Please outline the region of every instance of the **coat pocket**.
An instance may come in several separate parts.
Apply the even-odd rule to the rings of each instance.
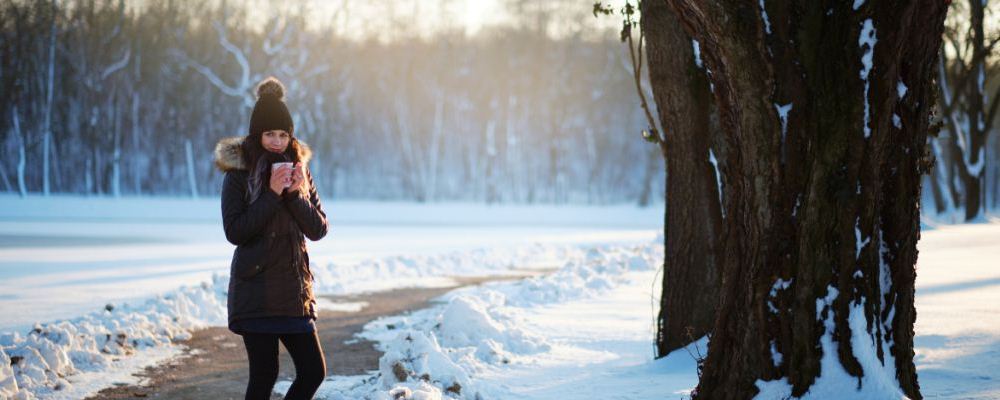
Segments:
[[[236,279],[234,288],[229,295],[234,306],[232,312],[240,314],[245,313],[253,313],[261,311],[265,309],[265,305],[268,300],[265,283],[263,281],[251,279],[250,280]]]
[[[235,252],[231,269],[232,275],[241,279],[246,280],[251,279],[265,271],[267,269],[266,250],[266,242],[256,241],[255,243],[237,247]]]

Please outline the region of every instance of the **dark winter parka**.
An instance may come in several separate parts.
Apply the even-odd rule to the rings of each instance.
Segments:
[[[231,263],[227,310],[229,323],[246,318],[284,316],[298,317],[305,316],[316,317],[315,297],[312,290],[313,276],[309,268],[309,260],[304,236],[315,242],[325,236],[328,228],[326,216],[323,210],[310,173],[306,174],[307,190],[277,195],[266,187],[251,201],[249,178],[252,171],[245,164],[241,145],[245,137],[232,137],[219,140],[215,150],[215,161],[218,168],[225,172],[221,201],[224,230],[228,241],[237,245]],[[304,143],[299,142],[299,162],[306,163],[311,157],[311,151]]]

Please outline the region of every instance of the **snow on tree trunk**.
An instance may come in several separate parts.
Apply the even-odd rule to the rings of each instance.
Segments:
[[[913,361],[914,286],[921,175],[929,168],[924,152],[935,88],[933,81],[947,4],[941,1],[863,1],[832,3],[737,2],[721,0],[668,0],[688,33],[699,42],[702,58],[708,69],[727,151],[719,155],[724,215],[720,257],[722,284],[717,317],[695,399],[746,399],[761,393],[772,399],[800,395],[829,388],[846,397],[853,389],[883,397],[921,398]]]
[[[711,98],[705,71],[699,68],[690,37],[683,30],[666,3],[641,2],[641,25],[646,41],[650,83],[658,110],[660,126],[664,127],[663,140],[659,142],[667,173],[664,230],[665,260],[656,339],[658,356],[663,356],[709,333],[714,323],[719,288],[718,245],[722,222],[718,187],[713,167],[709,160],[712,131],[710,127]]]

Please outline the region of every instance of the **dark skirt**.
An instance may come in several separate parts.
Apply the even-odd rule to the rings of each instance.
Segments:
[[[245,333],[268,333],[275,334],[298,333],[310,333],[316,330],[314,319],[309,316],[304,316],[300,317],[266,317],[242,319],[233,321],[229,324],[229,329],[235,333],[241,335]]]

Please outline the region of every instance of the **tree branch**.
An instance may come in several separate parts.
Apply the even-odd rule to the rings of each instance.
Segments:
[[[241,96],[243,95],[238,89],[228,85],[209,68],[192,59],[182,52],[176,49],[172,49],[171,53],[182,59],[183,63],[188,66],[193,68],[204,76],[215,86],[227,95],[234,96]]]
[[[185,65],[189,66],[204,76],[214,86],[227,95],[241,98],[246,106],[253,107],[254,101],[254,95],[250,93],[250,88],[252,83],[251,70],[248,59],[241,49],[228,40],[224,26],[217,21],[213,21],[213,26],[219,36],[219,41],[222,47],[234,57],[241,69],[240,76],[237,83],[233,85],[228,84],[210,68],[205,65],[200,63],[189,57],[182,51],[178,49],[171,49],[170,52],[181,59]]]
[[[290,39],[290,29],[286,23],[284,26],[279,26],[278,21],[279,17],[277,17],[271,19],[271,24],[274,25],[274,29],[270,30],[263,43],[263,50],[268,56],[272,56],[282,51],[288,43]],[[276,44],[272,44],[272,39],[277,33],[279,28],[281,28],[281,36],[280,41]]]
[[[116,62],[111,64],[104,69],[100,75],[100,80],[104,80],[110,75],[119,70],[123,68],[128,64],[130,58],[131,48],[127,46],[121,59]]]
[[[248,89],[251,86],[250,69],[249,63],[246,57],[240,49],[228,40],[224,27],[217,21],[213,21],[213,25],[220,37],[220,43],[223,47],[225,49],[232,54],[241,67],[241,77],[240,87],[244,90]]]
[[[952,106],[954,97],[958,93],[951,93],[949,90],[946,66],[945,65],[946,61],[944,57],[940,57],[938,62],[939,66],[939,77],[938,81],[943,99],[942,97],[943,107],[943,115],[950,115],[952,111],[953,106]]]
[[[961,91],[970,81],[974,75],[975,68],[974,67],[980,63],[985,63],[986,57],[992,54],[992,50],[1000,41],[1000,36],[992,40],[982,53],[978,54],[966,65],[960,56],[956,55],[956,62],[958,63],[957,84],[951,88],[951,99],[957,99]],[[943,93],[947,96],[948,87],[942,86]]]
[[[633,68],[633,78],[643,111],[651,130],[648,136],[644,135],[647,139],[659,144],[665,143],[664,136],[661,129],[659,129],[650,111],[649,107],[641,82],[641,48],[637,53],[633,41],[631,31],[627,32],[627,43]],[[640,32],[640,46],[642,42],[642,35]]]

